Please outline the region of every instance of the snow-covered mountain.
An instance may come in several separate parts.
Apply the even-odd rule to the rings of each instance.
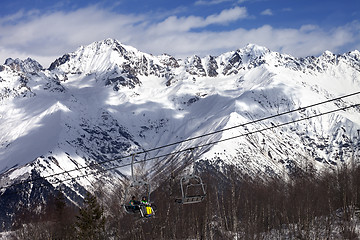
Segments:
[[[25,180],[53,175],[45,180],[40,187],[55,188],[61,185],[68,197],[76,202],[86,189],[90,189],[99,178],[110,188],[130,174],[129,168],[114,168],[132,161],[129,155],[228,128],[344,95],[360,91],[360,51],[355,51],[339,55],[327,52],[318,57],[296,58],[289,55],[273,52],[266,48],[250,44],[243,48],[217,56],[194,56],[184,59],[178,59],[166,54],[159,56],[143,53],[132,47],[124,45],[112,38],[80,48],[57,59],[46,70],[34,60],[7,59],[0,69],[0,186],[5,187]],[[162,156],[169,153],[218,141],[221,142],[194,149],[195,159],[200,166],[212,166],[220,171],[230,165],[251,176],[255,175],[285,177],[297,170],[310,167],[317,169],[332,167],[348,159],[359,150],[357,131],[360,127],[360,107],[354,108],[225,141],[221,140],[352,104],[360,103],[360,94],[275,118],[177,144],[138,156],[138,160]],[[146,167],[152,177],[156,177],[156,170],[161,169],[166,173],[170,169],[186,167],[193,162],[186,160],[191,153],[186,152],[146,162]],[[16,185],[15,189],[30,188],[18,195],[18,200],[27,205],[32,197],[40,201],[44,196],[36,192],[39,186],[35,181],[20,185]],[[0,201],[3,207],[14,207],[13,203],[5,198],[9,191],[2,187]],[[92,174],[110,168],[114,170]],[[1,215],[2,220],[10,216]]]

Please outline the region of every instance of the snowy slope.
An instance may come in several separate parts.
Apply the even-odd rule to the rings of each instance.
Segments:
[[[70,172],[46,179],[55,187],[64,180],[95,172],[102,168],[111,168],[130,162],[130,158],[121,158],[136,152],[150,149],[249,122],[253,120],[284,112],[354,92],[360,91],[360,51],[337,55],[327,52],[318,57],[296,58],[253,45],[217,56],[200,57],[196,56],[178,60],[168,55],[155,56],[141,52],[132,47],[124,45],[112,38],[84,46],[55,60],[47,70],[30,58],[24,61],[8,59],[0,68],[0,183],[3,187],[33,175],[48,176],[66,171]],[[349,158],[360,123],[360,108],[355,108],[241,137],[196,149],[195,153],[197,161],[202,164],[209,164],[219,169],[232,165],[249,175],[276,176],[285,176],[299,169],[331,167]],[[326,111],[351,104],[360,103],[360,94],[348,98],[228,131],[200,138],[148,153],[147,158],[152,158],[172,152],[213,142]],[[129,167],[63,182],[72,191],[81,196],[81,187],[88,189],[100,178],[112,185],[129,173]],[[183,167],[189,163],[184,159],[188,152],[173,157],[162,158],[146,164],[153,174],[157,168]],[[109,162],[89,168],[82,167],[104,161]],[[139,155],[138,159],[144,159],[145,155]]]

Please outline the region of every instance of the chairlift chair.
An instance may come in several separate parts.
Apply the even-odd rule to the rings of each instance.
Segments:
[[[141,180],[135,180],[137,181],[132,181],[128,187],[126,188],[124,196],[124,201],[123,205],[124,209],[127,213],[137,213],[140,211],[134,211],[134,210],[133,206],[129,204],[129,199],[131,198],[132,194],[129,194],[133,192],[132,190],[136,190],[141,189],[145,191],[146,193],[147,194],[142,194],[147,196],[148,201],[150,201],[150,197],[151,187],[149,183],[145,181]],[[139,200],[139,205],[140,203],[140,198]]]
[[[202,180],[199,176],[192,174],[184,176],[180,180],[180,184],[182,196],[181,199],[176,199],[177,204],[178,203],[185,204],[191,204],[198,203],[202,202],[205,198],[206,196],[205,185],[204,185]]]
[[[150,203],[150,199],[151,187],[149,183],[147,181],[135,179],[134,174],[133,167],[134,163],[135,155],[133,155],[132,158],[131,168],[132,180],[129,186],[126,188],[124,196],[124,201],[123,206],[126,213],[132,214],[136,213],[140,213],[141,217],[150,217],[154,215],[155,213],[153,208],[151,204],[145,206],[139,203],[138,206],[133,206],[129,204],[130,193],[134,192],[131,190],[137,190],[142,189],[147,193],[142,195],[148,199],[146,200]]]
[[[189,174],[184,176],[180,179],[180,182],[181,192],[182,196],[181,199],[178,199],[174,200],[178,203],[185,204],[190,204],[199,203],[203,201],[205,199],[206,195],[205,186],[202,181],[201,177],[194,174]],[[194,148],[192,148],[191,151],[191,159],[194,159]]]

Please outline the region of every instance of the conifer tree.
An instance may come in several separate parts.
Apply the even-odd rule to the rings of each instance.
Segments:
[[[55,214],[55,216],[53,216],[54,225],[52,234],[52,238],[55,239],[75,239],[74,232],[74,228],[75,214],[73,214],[74,210],[67,205],[65,195],[60,191],[54,196],[53,203],[48,207],[53,207],[54,209],[53,214]]]
[[[96,240],[101,239],[105,239],[105,224],[104,209],[99,205],[95,196],[89,193],[88,192],[84,200],[84,206],[79,210],[79,214],[77,217],[76,226],[78,240],[79,239]]]

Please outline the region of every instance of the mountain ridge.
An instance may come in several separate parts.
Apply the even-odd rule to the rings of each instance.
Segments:
[[[312,74],[316,68],[315,74],[325,71],[330,66],[343,64],[343,61],[358,71],[360,55],[358,51],[354,51],[343,55],[335,55],[329,52],[326,52],[318,58],[313,58],[297,59],[290,56],[272,52],[268,49],[254,45],[249,44],[243,49],[239,49],[235,51],[222,54],[219,57],[209,56],[202,58],[195,55],[184,60],[178,60],[168,55],[162,55],[160,59],[151,55],[142,53],[134,48],[123,45],[117,41],[112,39],[107,39],[100,42],[96,42],[85,47],[81,47],[73,53],[64,55],[53,62],[45,73],[41,73],[50,81],[46,84],[49,89],[52,84],[57,91],[65,91],[64,85],[70,76],[78,75],[85,76],[80,78],[89,79],[93,74],[95,82],[104,81],[106,86],[112,86],[114,90],[119,91],[123,86],[132,89],[142,84],[142,82],[139,77],[155,76],[166,80],[166,86],[169,87],[172,82],[185,81],[192,81],[196,82],[196,77],[211,77],[241,75],[239,81],[243,81],[241,78],[247,75],[238,73],[242,71],[247,71],[253,68],[258,68],[264,65],[265,69],[269,66],[277,67],[282,66],[289,69]],[[20,72],[33,75],[42,70],[41,65],[30,59],[24,61],[8,59],[4,66],[8,66],[15,72]],[[26,95],[28,91],[31,97],[34,93],[28,83],[27,77],[22,74],[18,74],[20,85],[12,88],[25,89],[21,94]],[[194,96],[188,100],[190,104],[199,100],[199,96]],[[207,96],[207,93],[197,93],[197,95],[203,96]],[[272,73],[269,75],[264,75],[267,80]],[[264,73],[267,74],[266,70],[260,70]],[[282,64],[277,64],[282,60]],[[32,66],[24,68],[28,65]]]
[[[211,135],[207,134],[273,115],[324,101],[360,90],[360,52],[356,51],[338,55],[327,52],[318,57],[295,58],[289,55],[273,52],[266,48],[250,44],[243,48],[216,56],[192,56],[185,59],[178,59],[166,54],[155,56],[141,52],[132,47],[124,45],[113,39],[106,39],[77,49],[58,58],[46,69],[33,60],[7,60],[5,64],[0,66],[0,160],[0,187],[8,186],[34,176],[55,176],[46,180],[53,188],[66,187],[66,196],[75,202],[82,198],[86,189],[91,191],[95,182],[101,181],[109,188],[119,184],[129,175],[129,168],[115,168],[131,162],[126,156],[198,136],[206,136],[138,156],[138,159],[160,158],[143,166],[149,178],[156,178],[157,172],[169,173],[175,169],[187,168],[196,162],[195,172],[209,165],[220,171],[228,166],[235,166],[239,171],[248,176],[278,177],[290,176],[300,169],[304,169],[310,166],[315,169],[331,168],[351,158],[351,149],[357,146],[354,139],[360,126],[360,109],[356,108],[274,129],[249,135],[197,149],[194,153],[195,159],[189,159],[190,153],[159,157],[174,152],[210,143],[315,114],[360,102],[358,95],[240,128]],[[2,188],[1,193],[6,194],[6,189]]]

